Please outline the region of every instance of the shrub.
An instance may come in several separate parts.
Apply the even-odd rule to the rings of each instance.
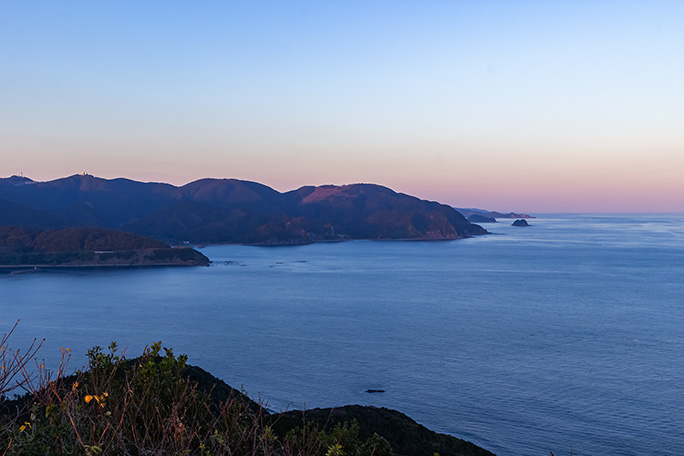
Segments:
[[[187,356],[177,356],[158,342],[146,348],[141,356],[129,361],[113,342],[106,351],[97,346],[88,351],[88,369],[66,376],[70,350],[63,348],[59,366],[54,373],[38,363],[38,373],[32,377],[26,374],[26,356],[15,357],[14,378],[21,374],[20,385],[29,392],[24,397],[11,401],[4,397],[0,411],[0,456],[34,454],[67,455],[198,455],[329,456],[338,455],[361,456],[369,455],[382,456],[393,454],[389,444],[376,434],[366,439],[359,438],[359,423],[339,424],[332,429],[320,428],[307,423],[304,415],[301,425],[283,435],[276,434],[266,418],[268,412],[260,405],[256,406],[243,394],[232,394],[218,402],[212,398],[212,391],[203,389],[188,377]],[[26,352],[33,356],[39,345]],[[2,340],[2,347],[6,346],[8,334]]]

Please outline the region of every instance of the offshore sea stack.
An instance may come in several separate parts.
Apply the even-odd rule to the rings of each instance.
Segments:
[[[530,226],[528,222],[524,219],[516,219],[511,225],[511,226],[518,227],[526,227]]]

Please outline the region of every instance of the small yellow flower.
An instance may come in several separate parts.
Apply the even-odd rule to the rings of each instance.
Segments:
[[[74,382],[72,386],[72,391],[75,391],[79,385],[79,383],[78,382]]]
[[[93,401],[93,400],[98,403],[102,409],[105,405],[105,399],[108,395],[108,393],[102,393],[104,394],[98,396],[94,395],[86,395],[84,399],[86,403],[89,403]]]

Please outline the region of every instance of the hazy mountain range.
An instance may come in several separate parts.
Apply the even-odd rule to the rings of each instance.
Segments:
[[[259,183],[232,179],[202,179],[179,187],[163,183],[145,183],[122,178],[108,180],[88,175],[74,175],[47,182],[37,182],[25,177],[14,176],[0,179],[0,225],[29,227],[36,229],[61,229],[79,227],[115,229],[176,244],[235,243],[271,245],[301,244],[318,241],[357,239],[400,239],[433,240],[456,239],[488,233],[481,227],[471,223],[450,206],[420,199],[375,184],[358,184],[339,186],[308,186],[282,193]]]

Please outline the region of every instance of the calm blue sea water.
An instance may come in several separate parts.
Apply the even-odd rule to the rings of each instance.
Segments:
[[[601,216],[597,215],[550,215],[534,220],[530,228],[512,228],[508,221],[486,226],[494,235],[449,242],[353,242],[277,248],[214,245],[202,251],[217,263],[209,268],[65,271],[0,277],[0,333],[22,318],[13,342],[19,345],[34,337],[48,338],[41,354],[49,362],[57,359],[59,346],[71,347],[74,366],[83,363],[86,348],[114,340],[128,347],[130,355],[137,356],[145,345],[158,339],[225,381],[267,401],[271,409],[332,406],[356,403],[396,408],[432,429],[470,440],[500,455],[612,455],[684,455],[684,215]],[[385,394],[368,395],[367,388],[384,388]]]

